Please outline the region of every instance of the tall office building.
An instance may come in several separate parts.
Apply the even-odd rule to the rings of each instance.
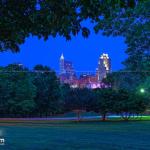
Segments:
[[[65,73],[64,64],[64,58],[63,53],[60,58],[60,75]]]
[[[62,82],[69,83],[73,81],[75,77],[75,73],[72,62],[70,61],[65,60],[64,55],[63,57],[63,53],[60,58],[60,79]]]
[[[97,79],[98,81],[102,81],[102,79],[106,77],[107,73],[110,73],[111,69],[111,60],[108,55],[108,54],[103,53],[99,58],[98,65],[98,67],[96,69],[96,73]]]

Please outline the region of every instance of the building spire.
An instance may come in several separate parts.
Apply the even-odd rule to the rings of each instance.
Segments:
[[[64,59],[64,56],[62,52],[60,59],[62,59],[60,60]]]

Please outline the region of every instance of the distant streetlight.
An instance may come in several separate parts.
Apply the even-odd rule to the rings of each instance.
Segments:
[[[140,91],[141,93],[145,93],[145,89],[141,88]]]

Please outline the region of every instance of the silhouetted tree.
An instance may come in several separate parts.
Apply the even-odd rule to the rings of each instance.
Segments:
[[[65,106],[66,111],[72,111],[76,113],[77,115],[78,121],[80,120],[80,116],[82,112],[86,111],[86,110],[88,106],[89,101],[93,99],[92,95],[92,91],[88,89],[84,89],[86,88],[82,89],[77,88],[75,89],[71,89],[67,95],[66,95],[65,99],[65,103],[64,108]]]
[[[131,8],[132,11],[136,5],[135,0],[107,0],[103,1],[95,0],[87,0],[89,1],[82,0],[78,1],[72,0],[45,0],[47,1],[39,0],[18,0],[2,0],[0,3],[0,51],[10,50],[13,52],[19,51],[19,45],[24,43],[26,37],[33,36],[38,36],[38,38],[44,38],[45,41],[50,36],[56,37],[58,35],[65,37],[67,39],[71,39],[71,35],[77,35],[81,30],[83,36],[86,37],[89,35],[90,31],[84,26],[83,26],[82,22],[89,18],[91,22],[98,22],[97,29],[103,29],[109,32],[109,28],[117,19],[113,17],[116,15],[116,17],[120,17],[119,11],[120,13],[124,7],[125,11],[126,9],[128,15],[128,10],[127,8]],[[107,21],[111,21],[110,25],[108,25]],[[104,24],[103,27],[98,24]],[[140,0],[138,1],[142,2],[145,0]],[[121,25],[117,28],[117,32]],[[131,11],[129,13],[133,16]],[[115,32],[116,28],[112,30]],[[128,26],[128,21],[127,24]]]
[[[137,115],[137,116],[141,114],[146,110],[148,102],[146,98],[142,95],[140,94],[136,94],[132,92],[130,92],[124,89],[121,89],[118,91],[117,98],[114,102],[113,108],[113,112],[117,113],[117,114],[121,115],[124,120],[129,120],[131,116]]]
[[[31,114],[35,107],[34,99],[36,91],[35,87],[32,83],[32,80],[30,75],[23,67],[16,64],[12,64],[7,66],[6,66],[0,74],[0,95],[1,107],[3,114],[7,114],[13,116],[27,116]]]
[[[92,102],[91,100],[91,107],[92,105],[91,110],[93,110],[95,112],[100,114],[101,116],[102,114],[102,120],[105,121],[108,114],[112,112],[113,108],[113,106],[116,96],[115,98],[115,94],[116,94],[114,90],[110,89],[97,89],[93,92],[95,93],[95,98]]]
[[[38,65],[34,67],[34,71],[37,71],[34,74],[34,78],[33,82],[36,87],[36,91],[37,90],[35,99],[36,105],[36,113],[37,111],[40,115],[41,117],[42,115],[46,116],[50,115],[55,114],[61,111],[60,109],[61,107],[59,106],[60,96],[60,90],[59,81],[54,71],[53,71],[49,68],[46,66]]]

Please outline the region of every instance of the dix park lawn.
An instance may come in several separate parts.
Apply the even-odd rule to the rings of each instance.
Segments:
[[[0,150],[59,150],[150,150],[150,117],[145,117],[138,120],[123,121],[119,119],[110,119],[105,122],[98,120],[88,120],[79,122],[75,121],[68,120],[30,120],[26,121],[10,120],[0,120],[0,137],[5,139],[5,144],[0,146]]]

